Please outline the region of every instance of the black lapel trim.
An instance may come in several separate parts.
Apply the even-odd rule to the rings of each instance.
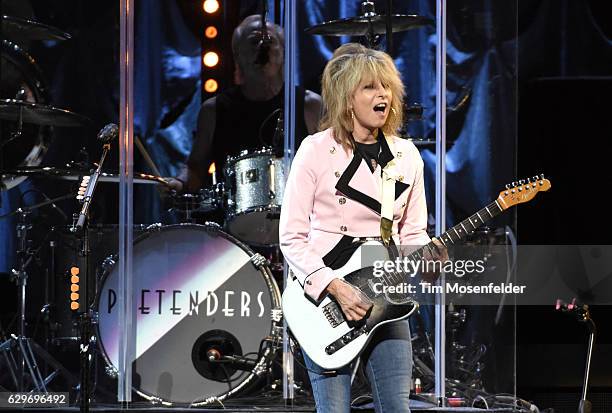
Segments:
[[[363,159],[359,151],[354,151],[354,155],[352,160],[339,179],[335,187],[336,189],[352,199],[362,204],[380,214],[381,208],[380,202],[373,198],[349,186],[349,183],[355,174],[360,164]]]
[[[352,160],[339,179],[335,187],[336,189],[352,199],[364,205],[379,214],[381,213],[381,206],[380,202],[373,198],[350,186],[349,183],[358,169],[363,158],[359,150],[355,150],[354,155]],[[381,152],[379,156],[379,164],[382,169],[389,162],[395,158],[389,147],[382,131],[379,131],[379,139],[381,139]],[[395,183],[395,199],[397,200],[401,195],[411,185],[397,181]]]
[[[379,139],[381,139],[381,151],[379,157],[379,164],[381,168],[384,168],[387,164],[389,162],[395,158],[389,147],[386,139],[382,131],[379,131]],[[397,200],[401,195],[410,185],[396,180],[395,185],[395,199]]]
[[[344,235],[339,241],[322,259],[324,264],[334,270],[338,269],[345,265],[359,246],[361,242],[353,242],[354,238],[346,235]]]
[[[381,147],[380,145],[381,150],[378,161],[381,168],[384,168],[387,164],[389,162],[395,158],[389,147],[386,139],[381,129],[379,131],[378,139],[381,143]]]
[[[396,181],[395,184],[395,199],[397,200],[401,195],[410,185],[399,181]]]

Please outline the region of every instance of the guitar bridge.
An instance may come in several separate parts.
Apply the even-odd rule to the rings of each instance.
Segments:
[[[343,321],[344,323],[344,318],[343,314],[341,310],[336,303],[332,301],[323,307],[323,313],[327,320],[333,328],[338,327]]]

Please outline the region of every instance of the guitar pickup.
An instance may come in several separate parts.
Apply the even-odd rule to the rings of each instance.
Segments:
[[[344,347],[357,338],[368,331],[366,323],[363,326],[357,329],[352,330],[348,332],[338,339],[326,347],[325,350],[328,355],[332,355],[333,354]]]

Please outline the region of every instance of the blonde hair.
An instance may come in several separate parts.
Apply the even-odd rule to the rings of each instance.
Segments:
[[[352,136],[353,122],[350,106],[352,97],[362,80],[366,79],[379,80],[391,93],[390,112],[382,128],[383,134],[390,135],[396,134],[403,121],[403,107],[404,87],[398,71],[389,55],[383,52],[367,48],[358,44],[350,43],[342,46],[336,50],[333,57],[327,64],[323,72],[322,81],[322,96],[325,111],[320,123],[320,129],[332,128],[334,139],[346,149],[354,149],[354,140]]]

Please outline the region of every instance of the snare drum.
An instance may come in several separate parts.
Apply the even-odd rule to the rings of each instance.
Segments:
[[[226,184],[226,190],[228,190],[228,203],[226,215],[226,220],[228,231],[238,238],[252,245],[261,246],[278,245],[278,234],[279,220],[284,188],[286,179],[283,166],[283,158],[275,157],[272,149],[267,148],[255,151],[244,151],[237,157],[228,157],[225,168]]]
[[[222,400],[250,386],[266,372],[265,366],[276,350],[276,346],[262,346],[267,351],[259,352],[262,340],[267,337],[277,343],[282,333],[280,318],[280,292],[264,260],[243,244],[220,230],[218,225],[179,224],[151,229],[136,240],[133,249],[133,308],[135,316],[134,334],[136,339],[133,383],[136,392],[147,399],[167,405],[201,405]],[[106,260],[105,276],[96,303],[99,316],[98,335],[103,354],[111,367],[116,368],[119,359],[118,300],[118,268],[113,257]],[[243,365],[214,363],[209,360],[211,352],[224,356],[244,356],[253,359],[251,372]]]

